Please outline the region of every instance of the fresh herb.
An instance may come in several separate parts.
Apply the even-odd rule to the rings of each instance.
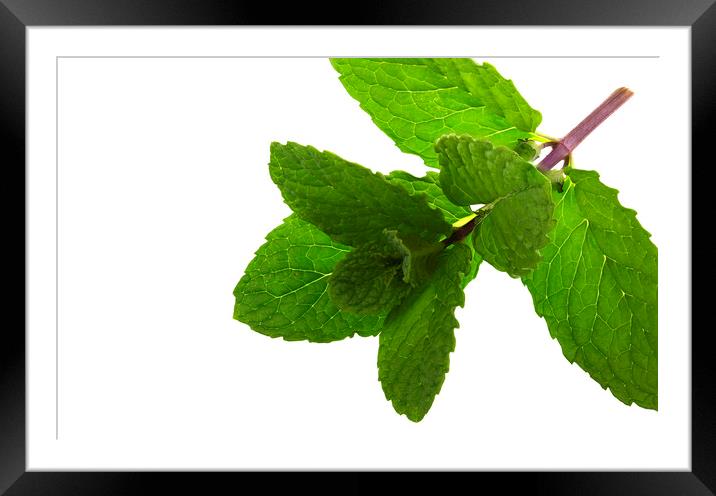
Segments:
[[[427,166],[439,169],[418,178],[400,170],[384,176],[328,152],[290,142],[271,144],[269,171],[293,214],[269,234],[235,289],[234,318],[271,337],[327,343],[355,335],[379,336],[378,375],[386,396],[398,412],[417,422],[425,416],[442,386],[455,345],[455,308],[464,304],[463,288],[475,278],[482,260],[513,277],[519,277],[531,293],[537,314],[545,318],[552,337],[557,339],[567,360],[576,363],[621,402],[657,409],[657,249],[633,212],[617,201],[617,191],[601,183],[597,173],[573,168],[572,151],[586,136],[633,95],[621,87],[560,141],[536,132],[542,117],[494,67],[465,59],[331,59],[347,91],[401,150],[421,156]],[[534,161],[544,147],[552,149],[537,165]]]

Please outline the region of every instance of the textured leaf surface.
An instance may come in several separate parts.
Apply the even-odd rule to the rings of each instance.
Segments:
[[[402,151],[419,155],[428,166],[439,167],[433,143],[443,134],[458,133],[488,139],[495,143],[513,147],[522,139],[528,139],[541,120],[540,114],[529,107],[510,81],[505,79],[489,64],[478,65],[470,59],[376,59],[347,58],[330,60],[334,67],[340,74],[340,80],[348,92],[372,118],[373,122],[391,138]]]
[[[446,221],[452,224],[469,215],[472,213],[469,207],[456,205],[449,200],[442,190],[439,184],[439,174],[430,170],[424,177],[417,177],[403,171],[392,171],[386,178],[393,183],[398,184],[404,188],[412,195],[424,195],[427,201],[430,206],[441,211]]]
[[[526,274],[536,266],[540,259],[539,250],[549,242],[547,235],[554,225],[552,216],[554,207],[550,181],[531,164],[512,151],[502,147],[495,147],[488,141],[476,140],[467,136],[448,135],[441,138],[436,145],[441,164],[440,181],[443,190],[450,200],[459,205],[485,204],[489,210],[472,236],[476,251],[498,270],[504,271],[514,277]]]
[[[444,248],[444,244],[437,242],[429,242],[413,235],[403,235],[395,231],[390,231],[386,230],[385,234],[388,241],[402,256],[401,272],[404,281],[414,287],[418,286],[431,276],[435,266],[435,258]]]
[[[555,193],[557,225],[550,237],[550,242],[542,251],[544,259],[531,274],[522,279],[532,294],[537,313],[546,319],[552,337],[557,339],[566,358],[576,363],[604,388],[609,388],[616,398],[627,404],[635,403],[646,408],[656,409],[658,403],[657,340],[657,249],[637,220],[635,212],[622,206],[617,199],[617,191],[602,184],[596,172],[572,170],[564,185],[563,193]]]
[[[383,319],[372,316],[359,316],[341,312],[331,301],[327,292],[328,280],[336,265],[350,251],[349,247],[336,243],[314,226],[292,215],[266,236],[267,242],[259,248],[234,291],[235,301],[234,318],[249,325],[253,330],[272,337],[282,337],[287,340],[304,340],[322,342],[339,340],[357,333],[363,336],[377,335],[380,330]]]
[[[428,242],[413,236],[402,237],[395,231],[385,230],[383,242],[374,241],[359,246],[338,263],[329,281],[329,297],[342,310],[359,314],[385,315],[402,300],[411,287],[417,286],[430,277],[434,269],[436,255],[444,249],[441,242]]]
[[[469,247],[471,251],[471,258],[469,267],[462,276],[462,280],[461,287],[464,289],[471,281],[475,279],[478,273],[480,264],[483,260],[482,256],[477,252],[476,252],[474,247],[474,243],[472,239],[473,234],[472,233],[463,241],[464,245]]]
[[[517,90],[512,81],[506,79],[490,64],[486,62],[478,66],[471,58],[439,58],[430,60],[439,72],[445,74],[448,79],[479,98],[490,111],[505,118],[508,123],[523,131],[534,131],[541,122],[541,113],[531,108]]]
[[[441,253],[432,277],[421,286],[413,290],[399,306],[393,309],[386,319],[380,338],[378,359],[379,377],[387,399],[391,401],[396,411],[417,422],[425,416],[440,390],[449,367],[449,355],[455,348],[454,329],[460,326],[454,316],[454,309],[465,304],[461,284],[461,275],[469,268],[471,249],[463,244],[457,244]]]
[[[473,213],[469,207],[456,205],[449,200],[440,187],[439,182],[439,176],[437,172],[429,171],[424,177],[416,177],[406,172],[400,171],[394,171],[385,177],[392,182],[401,185],[412,195],[425,195],[430,206],[441,211],[446,221],[453,224]],[[463,288],[476,277],[483,257],[474,250],[471,235],[463,243],[471,248],[473,252],[469,268],[463,277]]]
[[[451,233],[451,225],[444,220],[440,212],[430,207],[423,196],[408,194],[404,188],[387,180],[384,176],[359,165],[347,161],[329,152],[320,152],[314,148],[290,142],[285,145],[273,142],[271,146],[271,160],[269,166],[271,177],[281,190],[285,201],[299,217],[315,225],[335,241],[355,247],[371,240],[380,240],[384,229],[396,230],[404,234],[416,235],[431,242]]]
[[[359,314],[372,314],[377,315],[388,311],[400,302],[410,289],[410,285],[403,280],[402,269],[403,254],[394,246],[385,242],[373,241],[359,246],[338,263],[329,281],[329,295],[331,299],[341,310]]]

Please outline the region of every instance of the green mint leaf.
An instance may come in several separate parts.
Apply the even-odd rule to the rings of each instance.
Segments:
[[[406,189],[412,195],[420,194],[426,196],[429,205],[441,211],[445,219],[452,224],[453,224],[473,213],[470,208],[463,206],[458,206],[451,202],[443,192],[439,184],[439,174],[429,170],[425,176],[418,178],[406,172],[400,171],[392,171],[386,178],[390,181],[400,185]],[[476,277],[480,265],[483,259],[472,247],[471,235],[463,242],[472,248],[472,255],[470,267],[463,276],[463,288]]]
[[[415,287],[421,284],[431,276],[435,266],[435,256],[444,249],[444,244],[437,242],[429,242],[413,235],[403,235],[395,231],[386,230],[384,233],[389,244],[398,252],[402,255],[401,270],[403,281]]]
[[[478,273],[480,265],[484,258],[475,250],[472,238],[473,234],[472,233],[465,239],[464,244],[470,248],[471,252],[471,257],[470,264],[467,270],[463,273],[461,287],[463,290],[471,281],[475,279]]]
[[[447,135],[438,140],[436,147],[441,162],[440,182],[444,192],[450,200],[459,205],[486,204],[482,212],[483,218],[472,235],[475,248],[490,264],[514,277],[524,275],[536,267],[540,259],[539,250],[549,242],[547,235],[554,225],[553,212],[554,204],[551,194],[551,183],[541,172],[514,152],[504,147],[495,147],[488,141],[476,140],[468,136]]]
[[[490,64],[485,62],[481,65],[476,64],[471,58],[440,58],[431,60],[437,69],[450,80],[480,99],[490,111],[505,118],[508,123],[523,131],[535,131],[541,121],[541,112],[532,109],[519,93],[511,80],[506,79]]]
[[[440,212],[430,207],[424,197],[408,194],[404,188],[390,182],[381,174],[375,173],[364,167],[347,161],[329,152],[320,152],[314,148],[290,142],[285,145],[274,142],[271,146],[270,175],[282,192],[285,201],[299,217],[315,225],[335,241],[352,246],[357,246],[371,240],[380,240],[384,229],[396,230],[407,235],[416,235],[431,242],[452,232],[450,224],[446,222]]]
[[[250,326],[253,330],[271,337],[281,337],[288,341],[305,340],[317,342],[328,342],[343,339],[356,333],[362,336],[373,336],[378,334],[382,325],[382,318],[370,316],[359,316],[341,312],[331,301],[327,292],[329,278],[336,264],[348,254],[351,248],[334,242],[316,227],[292,215],[266,236],[267,242],[257,250],[255,258],[249,263],[243,276],[234,290],[235,301],[234,318]]]
[[[373,241],[359,246],[338,263],[329,281],[329,295],[332,301],[343,311],[359,314],[376,315],[386,313],[394,306],[399,303],[408,292],[411,287],[403,281],[401,268],[403,255],[393,246],[386,242]]]
[[[517,144],[514,148],[515,153],[527,161],[533,161],[539,156],[541,149],[539,148],[539,144],[533,141],[521,140]]]
[[[469,59],[386,59],[336,58],[331,60],[332,65],[340,74],[340,80],[348,92],[371,117],[374,123],[391,138],[402,151],[420,156],[428,166],[439,167],[434,144],[439,136],[450,133],[466,134],[490,140],[497,144],[514,147],[520,139],[529,139],[541,119],[539,112],[532,110],[517,91],[511,81],[505,79],[489,64],[478,65]]]
[[[658,378],[657,373],[657,293],[657,249],[650,239],[650,235],[638,222],[635,211],[622,206],[617,199],[617,191],[600,182],[598,173],[592,171],[570,170],[561,193],[555,193],[557,225],[550,236],[550,243],[542,250],[543,260],[533,272],[522,279],[531,292],[537,313],[546,319],[552,337],[557,339],[566,358],[576,363],[604,388],[609,388],[614,396],[626,404],[635,403],[643,408],[657,409]]]
[[[401,237],[396,231],[385,230],[383,241],[373,241],[359,246],[338,263],[329,281],[329,294],[332,300],[341,310],[361,314],[383,315],[399,303],[412,287],[419,285],[430,276],[434,267],[435,256],[444,248],[440,242],[427,242],[414,236]]]
[[[462,273],[469,269],[471,252],[470,248],[462,244],[456,244],[443,251],[438,257],[433,275],[420,286],[412,290],[399,306],[393,309],[386,319],[380,338],[378,360],[379,376],[386,398],[392,402],[396,411],[407,416],[410,420],[418,422],[425,416],[440,390],[449,367],[449,355],[455,348],[454,329],[460,326],[454,316],[454,308],[464,305],[464,296],[461,285]]]
[[[394,171],[385,177],[392,183],[398,184],[404,188],[412,195],[417,195],[421,194],[425,196],[430,206],[441,211],[446,221],[452,224],[467,216],[473,212],[468,207],[456,205],[449,200],[442,190],[439,184],[439,174],[430,170],[424,177],[416,177],[404,171]]]

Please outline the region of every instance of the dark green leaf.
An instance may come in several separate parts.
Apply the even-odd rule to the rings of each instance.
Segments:
[[[462,275],[469,268],[471,251],[466,245],[458,244],[450,247],[439,255],[433,276],[420,286],[414,289],[398,307],[394,308],[386,319],[383,330],[380,335],[380,344],[378,357],[379,377],[387,399],[392,401],[395,410],[416,422],[421,420],[428,411],[440,390],[449,367],[449,355],[455,348],[454,329],[460,326],[454,316],[454,309],[465,304],[461,285]]]
[[[272,178],[281,190],[285,201],[299,217],[315,225],[335,241],[352,246],[357,246],[372,240],[380,240],[384,229],[396,230],[401,233],[415,235],[430,241],[434,241],[451,233],[451,225],[444,220],[440,212],[430,207],[424,197],[408,194],[404,188],[387,180],[384,176],[359,165],[344,160],[329,152],[320,152],[312,147],[289,142],[285,145],[272,142],[269,168]]]
[[[495,147],[488,141],[476,140],[468,136],[447,135],[441,138],[436,145],[441,161],[440,183],[447,197],[458,205],[486,204],[483,210],[484,216],[476,230],[472,235],[475,248],[490,264],[514,277],[526,274],[536,266],[540,259],[539,251],[548,241],[547,235],[554,225],[552,216],[554,205],[551,195],[551,183],[541,172],[514,152],[503,147]]]
[[[412,195],[425,195],[430,206],[441,211],[445,219],[452,224],[454,224],[471,215],[473,211],[468,207],[455,205],[445,195],[439,185],[439,173],[431,171],[427,172],[425,176],[419,178],[402,171],[393,171],[387,176],[388,180],[402,186]],[[470,268],[463,277],[463,288],[476,277],[480,265],[483,259],[481,255],[474,250],[471,236],[464,240],[464,244],[472,248],[472,255]]]

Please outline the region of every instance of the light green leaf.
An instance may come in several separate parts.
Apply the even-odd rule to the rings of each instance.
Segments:
[[[430,167],[439,167],[434,144],[439,136],[450,133],[458,133],[488,139],[496,144],[514,147],[520,139],[529,139],[541,120],[540,114],[529,107],[510,81],[505,79],[489,64],[477,65],[470,59],[393,59],[337,58],[330,61],[340,75],[340,80],[348,92],[372,118],[373,122],[391,138],[402,151],[419,155]]]
[[[532,294],[537,313],[546,319],[552,337],[557,339],[566,358],[576,363],[604,388],[609,388],[614,396],[626,404],[634,403],[645,408],[656,409],[658,394],[657,248],[650,240],[650,234],[640,226],[634,210],[623,207],[617,199],[617,191],[602,184],[596,171],[571,170],[561,193],[555,192],[557,225],[550,236],[550,243],[542,250],[543,260],[533,272],[522,279]]]
[[[419,178],[402,171],[393,171],[385,178],[394,183],[399,184],[403,187],[412,195],[425,195],[430,206],[441,211],[445,219],[452,224],[472,214],[471,208],[455,205],[445,195],[439,185],[439,173],[431,171],[427,172],[425,176]],[[474,250],[471,235],[464,240],[464,244],[470,247],[472,251],[470,267],[463,276],[463,288],[476,277],[483,257]]]
[[[234,318],[249,325],[253,330],[271,337],[281,337],[287,340],[305,340],[317,342],[327,342],[343,339],[356,333],[362,336],[372,336],[378,334],[382,325],[382,318],[371,316],[359,316],[341,312],[330,300],[327,292],[328,280],[336,264],[350,252],[349,247],[336,243],[314,226],[293,215],[285,219],[283,223],[267,235],[267,242],[258,249],[255,257],[249,264],[243,276],[234,290],[235,301]]]
[[[337,242],[355,246],[374,240],[380,240],[384,229],[396,230],[406,235],[416,235],[431,242],[448,235],[453,231],[440,212],[430,207],[424,197],[408,194],[404,188],[390,182],[382,175],[359,165],[347,161],[329,152],[320,152],[314,148],[290,142],[285,145],[273,142],[271,146],[271,160],[269,166],[271,177],[281,190],[285,201],[299,217],[315,225]]]
[[[459,205],[486,204],[482,212],[483,218],[472,235],[475,248],[490,264],[514,277],[526,274],[536,266],[540,259],[539,251],[548,241],[547,235],[554,225],[552,216],[554,205],[551,195],[551,183],[541,172],[514,152],[503,147],[495,147],[488,141],[476,140],[468,136],[447,135],[438,140],[436,147],[441,163],[440,182],[444,192],[450,200]]]
[[[529,105],[519,93],[511,80],[506,79],[490,64],[485,62],[481,65],[476,64],[471,58],[439,58],[432,60],[438,70],[447,76],[448,80],[455,83],[480,99],[490,111],[505,118],[508,123],[523,131],[535,131],[541,121],[541,113],[533,109]]]
[[[407,416],[412,421],[420,421],[428,411],[440,390],[449,367],[449,355],[455,348],[454,329],[460,326],[454,316],[454,309],[465,304],[461,285],[462,275],[469,268],[471,250],[463,244],[456,244],[443,251],[438,258],[433,275],[422,285],[412,291],[399,306],[393,309],[386,319],[380,338],[378,360],[379,376],[386,398],[392,402],[396,411]]]

